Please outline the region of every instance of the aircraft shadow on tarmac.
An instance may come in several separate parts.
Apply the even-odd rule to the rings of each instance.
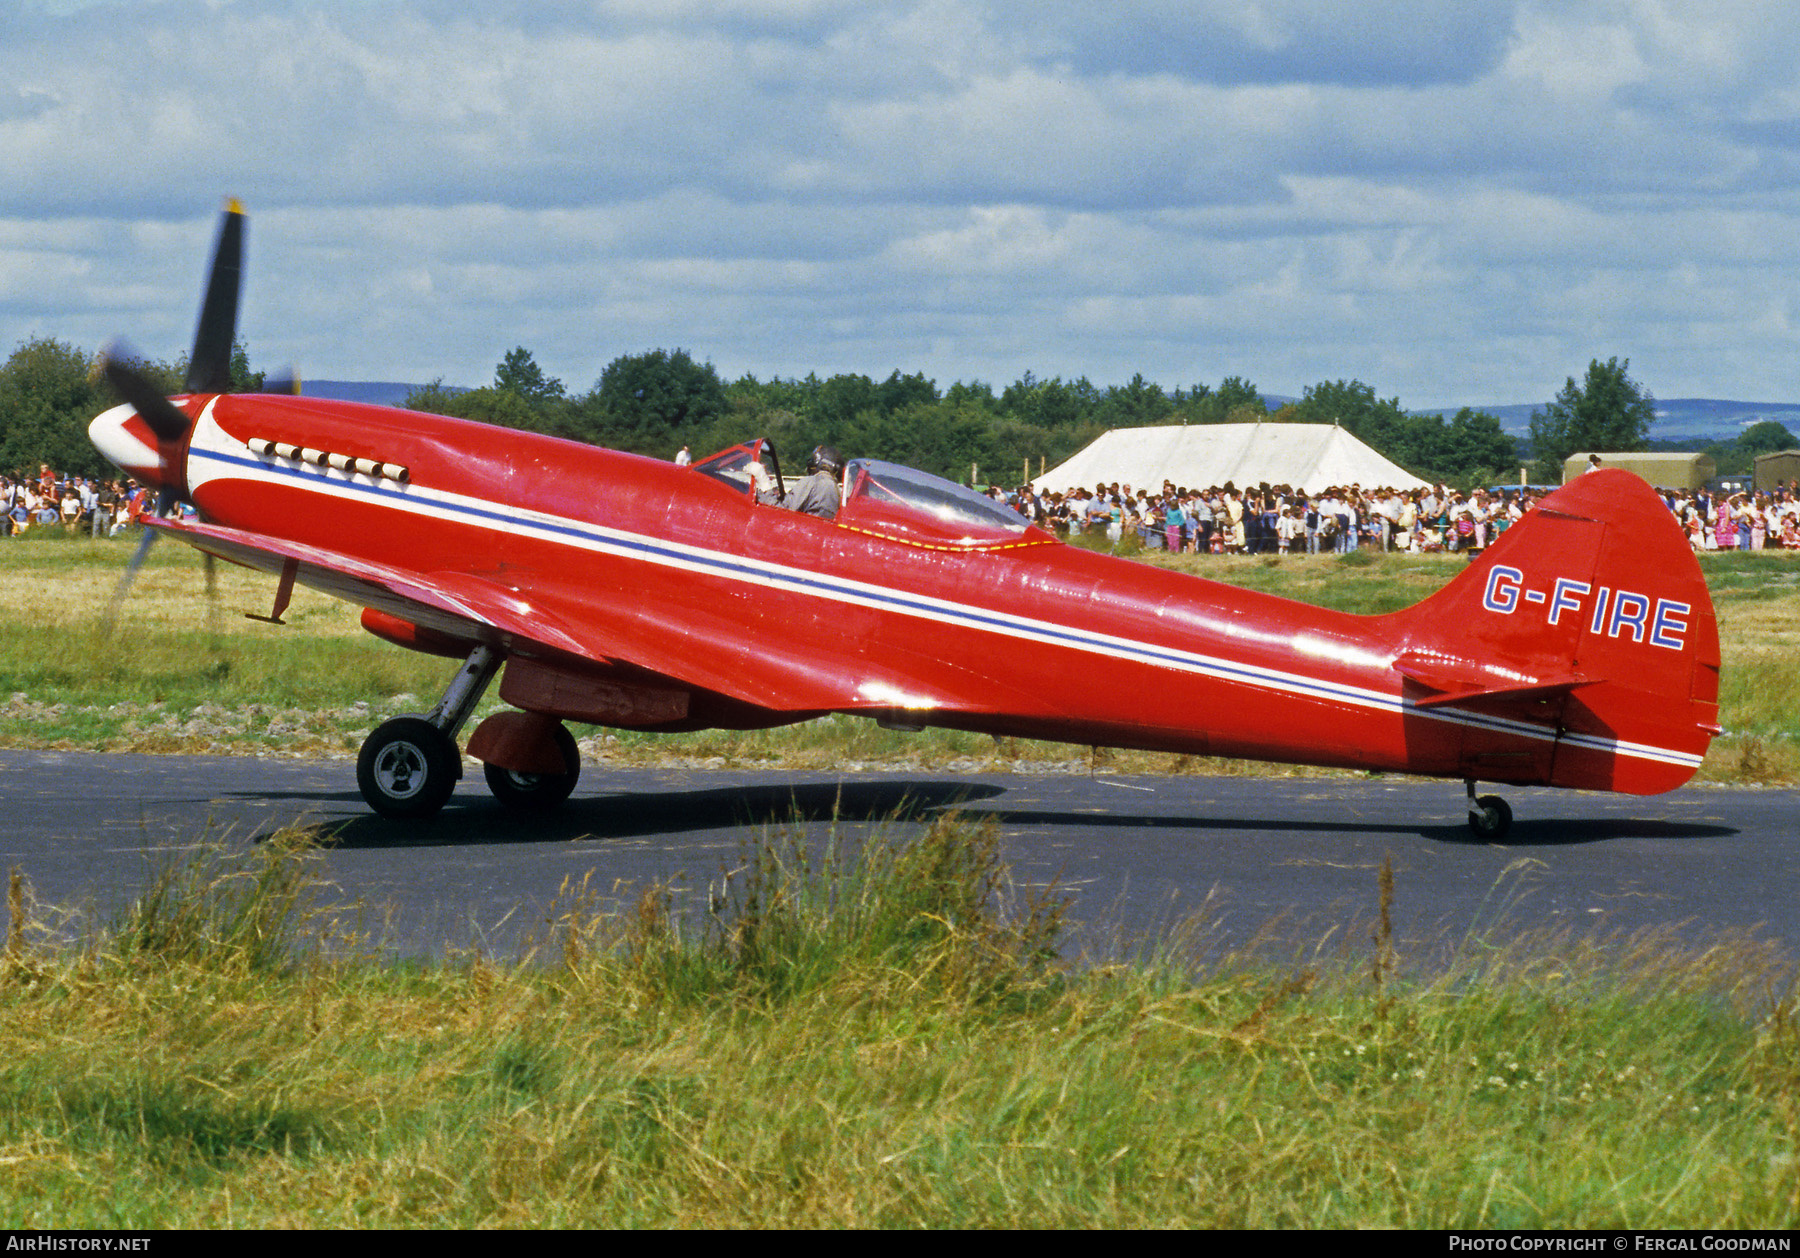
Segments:
[[[1004,826],[1103,829],[1115,831],[1207,830],[1231,833],[1381,835],[1412,833],[1433,842],[1459,846],[1477,844],[1465,824],[1302,818],[1103,813],[970,807],[970,803],[1006,793],[1003,787],[980,782],[913,779],[734,786],[699,789],[669,789],[574,797],[553,813],[539,815],[508,810],[491,800],[473,795],[425,822],[392,821],[370,814],[323,824],[336,846],[351,848],[394,848],[622,839],[740,827],[825,822],[918,822],[955,810],[975,820],[991,819]],[[1631,839],[1687,840],[1732,837],[1740,832],[1735,827],[1664,819],[1609,816],[1517,819],[1502,846],[1509,848],[1552,848]],[[322,802],[359,799],[347,794],[293,796]]]
[[[1098,827],[1117,830],[1150,829],[1191,829],[1268,834],[1288,833],[1370,835],[1415,833],[1434,842],[1463,846],[1479,845],[1466,824],[1427,824],[1306,819],[1134,815],[1118,813],[1049,812],[978,808],[962,810],[970,818],[992,817],[1001,824],[1053,827]],[[1621,839],[1696,839],[1730,837],[1741,833],[1735,827],[1647,818],[1604,817],[1516,820],[1501,846],[1509,848],[1570,846]]]
[[[630,838],[739,827],[842,821],[857,824],[919,821],[955,809],[969,801],[1003,794],[1003,788],[982,783],[911,781],[858,781],[635,792],[571,798],[554,812],[536,815],[507,809],[490,800],[473,798],[465,807],[453,803],[427,822],[391,821],[372,814],[323,825],[334,846],[346,848],[402,848]]]

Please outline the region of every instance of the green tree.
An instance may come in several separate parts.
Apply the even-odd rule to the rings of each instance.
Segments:
[[[1398,397],[1378,399],[1372,386],[1358,380],[1341,380],[1324,382],[1306,388],[1300,402],[1294,407],[1294,416],[1298,422],[1337,424],[1394,462],[1411,470],[1424,464],[1429,437],[1427,430],[1401,407]]]
[[[1646,446],[1655,411],[1654,397],[1626,374],[1630,362],[1615,357],[1603,364],[1597,359],[1592,360],[1581,386],[1572,377],[1544,411],[1534,410],[1530,419],[1529,438],[1539,480],[1560,481],[1563,462],[1576,451],[1625,452],[1641,450]]]
[[[1224,378],[1216,391],[1197,384],[1189,393],[1183,409],[1189,423],[1247,422],[1257,420],[1269,412],[1255,384],[1238,375]]]
[[[468,390],[445,385],[441,376],[434,379],[431,383],[413,388],[400,403],[403,408],[437,414],[454,415],[455,399]]]
[[[521,346],[509,352],[496,367],[494,387],[498,391],[513,393],[534,407],[542,407],[565,396],[565,387],[560,379],[547,377],[528,350]]]
[[[1086,377],[1068,383],[1059,376],[1043,382],[1027,372],[1021,379],[1005,389],[999,400],[1000,409],[1020,423],[1041,429],[1051,430],[1079,426],[1095,426],[1101,394]]]
[[[968,396],[908,407],[888,414],[872,409],[861,412],[843,431],[837,443],[846,454],[886,459],[910,465],[958,481],[966,481],[972,465],[980,465],[983,474],[1016,475],[1020,463],[1000,453],[992,413],[976,400]],[[1003,472],[1003,461],[1010,464],[1011,472]]]
[[[402,404],[407,408],[522,430],[545,431],[544,416],[516,391],[493,386],[470,390],[445,388],[440,379],[409,394]]]
[[[516,389],[488,386],[470,390],[446,387],[440,378],[409,393],[401,404],[407,408],[594,444],[606,444],[606,435],[594,421],[594,414],[578,401],[545,395],[535,404]]]
[[[1174,403],[1159,385],[1145,380],[1141,373],[1136,373],[1130,382],[1122,386],[1113,386],[1105,390],[1100,403],[1099,418],[1107,428],[1148,426],[1168,423],[1174,414]]]
[[[71,344],[50,338],[35,338],[20,344],[0,369],[0,471],[35,473],[40,462],[64,474],[94,476],[114,474],[87,437],[87,426],[95,415],[118,402],[97,372],[94,359]]]
[[[635,452],[665,456],[700,430],[709,427],[730,412],[724,385],[711,363],[698,363],[683,349],[658,349],[641,354],[621,356],[608,365],[582,409],[592,412],[590,421],[604,443]]]
[[[230,388],[232,392],[258,392],[264,387],[266,372],[251,370],[247,348],[241,339],[234,342],[230,365]]]
[[[1497,416],[1463,407],[1447,423],[1441,415],[1408,416],[1415,426],[1412,447],[1416,452],[1411,462],[1389,455],[1422,477],[1445,482],[1465,490],[1481,484],[1513,479],[1522,463],[1518,442],[1504,431]]]
[[[876,385],[868,376],[852,373],[841,373],[824,380],[811,405],[811,417],[827,435],[824,439],[836,442],[854,420],[865,412],[884,413],[878,405]]]
[[[1800,443],[1784,424],[1773,420],[1765,420],[1751,426],[1737,437],[1736,444],[1739,449],[1746,452],[1753,458],[1758,455],[1771,452],[1793,449]]]
[[[902,375],[897,368],[877,389],[877,403],[883,411],[889,414],[910,406],[928,405],[939,400],[939,395],[934,382],[920,373]]]
[[[1358,380],[1341,380],[1327,381],[1305,388],[1301,401],[1296,405],[1295,412],[1298,422],[1338,424],[1365,440],[1364,432],[1394,428],[1405,414],[1397,398],[1378,399],[1372,386]]]
[[[1795,448],[1799,442],[1785,425],[1777,421],[1765,420],[1751,426],[1729,441],[1709,443],[1704,451],[1714,459],[1717,472],[1720,476],[1745,475],[1752,473],[1756,457],[1764,453]],[[1656,449],[1686,448],[1686,444],[1657,442]]]

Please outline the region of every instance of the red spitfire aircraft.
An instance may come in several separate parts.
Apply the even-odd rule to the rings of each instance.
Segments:
[[[227,394],[244,223],[234,202],[225,215],[183,395],[167,399],[119,354],[106,371],[126,403],[95,418],[90,436],[112,463],[160,490],[162,512],[185,500],[198,517],[153,519],[153,531],[278,577],[271,622],[278,623],[296,582],[361,605],[364,628],[398,645],[464,661],[431,713],[390,719],[366,739],[357,782],[372,808],[389,817],[430,817],[448,800],[462,771],[456,738],[494,676],[512,709],[487,717],[466,742],[501,801],[530,809],[558,804],[574,789],[580,762],[565,720],[651,731],[773,727],[838,711],[908,730],[930,725],[1076,743],[1442,776],[1467,782],[1471,828],[1489,838],[1506,832],[1512,811],[1498,796],[1476,797],[1476,780],[1654,794],[1688,781],[1716,733],[1719,659],[1715,616],[1700,569],[1668,509],[1642,481],[1625,471],[1595,470],[1550,496],[1439,592],[1406,611],[1368,617],[1324,610],[1069,546],[974,491],[896,464],[857,458],[843,468],[837,515],[824,519],[759,501],[760,464],[783,486],[771,443],[754,440],[686,466],[424,413],[284,395]]]

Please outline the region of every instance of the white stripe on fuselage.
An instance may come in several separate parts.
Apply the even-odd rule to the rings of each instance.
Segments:
[[[207,404],[190,445],[188,470],[191,490],[226,477],[301,487],[341,500],[371,501],[418,516],[449,520],[598,553],[932,621],[1162,667],[1357,708],[1403,714],[1544,741],[1556,741],[1558,731],[1540,725],[1438,706],[1420,709],[1400,695],[1172,648],[759,560],[469,496],[253,454],[218,427]],[[1570,745],[1690,768],[1698,767],[1702,757],[1658,747],[1589,735],[1566,733],[1560,737]],[[1322,639],[1310,644],[1321,657],[1343,655],[1343,645]]]

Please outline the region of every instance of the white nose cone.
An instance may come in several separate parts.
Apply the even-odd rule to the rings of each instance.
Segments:
[[[103,456],[116,466],[140,480],[155,482],[161,479],[161,459],[155,435],[148,425],[129,404],[121,404],[101,414],[91,421],[89,428],[90,439]]]

